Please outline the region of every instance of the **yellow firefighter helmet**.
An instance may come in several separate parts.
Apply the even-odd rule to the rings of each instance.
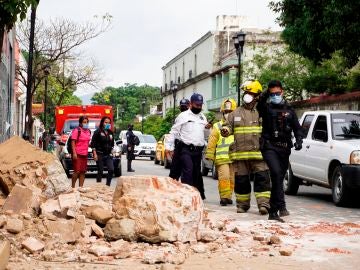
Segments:
[[[237,105],[235,100],[231,98],[224,100],[221,105],[220,112],[229,111],[234,111],[236,109]]]
[[[255,80],[251,80],[253,81],[246,81],[246,82],[242,84],[241,89],[242,89],[246,92],[250,92],[256,94],[260,94],[262,91],[262,87],[259,81]]]

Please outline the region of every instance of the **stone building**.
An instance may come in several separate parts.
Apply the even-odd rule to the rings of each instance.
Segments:
[[[244,18],[238,16],[217,16],[217,27],[215,31],[210,31],[196,41],[190,46],[173,58],[162,68],[163,72],[163,84],[161,90],[163,98],[163,113],[174,106],[174,94],[176,107],[181,98],[189,98],[193,92],[202,93],[206,102],[204,108],[205,110],[218,111],[221,103],[225,98],[232,97],[236,99],[237,95],[236,89],[237,57],[233,42],[233,36],[241,30],[246,33],[246,40],[242,57],[243,61],[249,61],[264,46],[278,46],[282,43],[279,37],[279,32],[271,32],[267,30],[240,28]],[[178,89],[175,94],[171,85],[178,84]],[[243,73],[243,78],[246,79],[247,75]]]

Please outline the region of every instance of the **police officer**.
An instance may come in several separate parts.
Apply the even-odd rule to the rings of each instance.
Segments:
[[[172,156],[172,160],[171,165],[169,177],[173,178],[174,179],[179,180],[179,179],[181,175],[182,165],[180,159],[180,154],[178,150],[177,152],[177,149],[176,144],[177,146],[179,140],[177,134],[175,141],[175,149]],[[183,112],[188,110],[190,105],[190,101],[187,99],[184,98],[180,100],[179,107],[180,111]],[[178,119],[178,117],[177,116],[174,123],[176,123]],[[168,150],[166,150],[166,155],[169,155]]]
[[[242,87],[244,91],[243,100],[243,105],[239,107],[233,112],[229,114],[228,118],[221,131],[224,136],[234,134],[234,143],[229,146],[229,155],[233,162],[235,173],[235,189],[237,213],[246,213],[250,207],[251,193],[251,185],[250,180],[254,179],[254,191],[260,215],[268,214],[270,194],[270,180],[268,167],[261,154],[259,141],[261,133],[261,123],[258,112],[255,107],[257,102],[257,98],[262,91],[262,86],[257,80],[245,82]]]
[[[191,102],[187,99],[184,98],[180,100],[179,108],[181,112],[183,112],[189,109],[190,103]]]
[[[234,136],[223,137],[221,134],[221,130],[223,125],[226,121],[230,113],[236,109],[237,105],[235,99],[227,99],[222,102],[221,106],[220,111],[223,115],[222,119],[218,122],[214,124],[213,128],[209,136],[207,147],[205,154],[206,159],[211,160],[215,163],[215,167],[218,175],[218,189],[220,197],[220,205],[224,206],[233,204],[232,197],[233,192],[234,188],[234,174],[233,165],[231,160],[229,156],[229,147],[234,141]]]
[[[207,121],[205,116],[202,112],[203,96],[194,92],[190,99],[190,109],[180,113],[170,132],[169,139],[166,146],[170,151],[170,155],[173,155],[173,151],[175,148],[175,139],[177,138],[180,140],[176,146],[176,151],[179,151],[180,157],[180,161],[182,165],[181,182],[196,187],[200,193],[202,199],[205,199],[205,195],[203,181],[201,173],[201,166],[202,152],[205,146],[204,129],[212,126]]]
[[[283,98],[284,91],[281,82],[277,80],[271,80],[268,85],[268,90],[260,97],[257,108],[262,119],[262,131],[260,143],[262,154],[270,170],[272,184],[270,201],[269,220],[276,220],[280,222],[285,222],[281,217],[289,215],[284,198],[283,182],[289,163],[289,157],[293,146],[298,151],[302,149],[302,143],[303,133],[297,117],[293,109]],[[292,131],[294,134],[296,141],[293,145],[292,140]]]
[[[127,142],[127,171],[130,172],[134,172],[136,171],[132,169],[132,160],[136,159],[135,158],[134,152],[135,148],[135,144],[134,139],[135,141],[135,136],[133,132],[133,125],[131,124],[128,125],[128,130],[126,134]]]

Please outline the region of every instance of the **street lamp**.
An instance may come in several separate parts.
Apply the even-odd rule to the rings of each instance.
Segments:
[[[47,110],[47,100],[48,94],[47,96],[48,84],[48,75],[49,75],[51,70],[51,66],[49,64],[45,64],[43,67],[43,71],[45,76],[45,81],[44,98],[44,126],[46,130]]]
[[[146,101],[145,97],[142,101],[141,106],[142,104],[142,115],[141,126],[141,130],[143,134],[143,128],[144,116],[144,112]]]
[[[175,118],[176,102],[176,95],[178,88],[178,84],[173,84],[172,87],[171,91],[172,89],[173,99],[173,123],[175,122]]]
[[[240,94],[241,76],[241,56],[243,52],[244,42],[245,44],[245,38],[246,34],[244,32],[240,31],[241,32],[238,32],[236,36],[233,37],[234,43],[235,49],[236,47],[236,52],[238,59],[238,65],[237,80],[237,84],[238,102],[238,106],[240,106]]]

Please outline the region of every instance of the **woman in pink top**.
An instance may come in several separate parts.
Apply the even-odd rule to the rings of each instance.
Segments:
[[[74,189],[78,178],[79,178],[79,187],[83,187],[84,182],[85,178],[85,174],[87,170],[87,160],[89,143],[91,139],[91,132],[88,128],[88,124],[89,120],[86,116],[81,116],[79,119],[79,127],[75,128],[72,132],[71,139],[72,155],[73,165],[72,186]]]

